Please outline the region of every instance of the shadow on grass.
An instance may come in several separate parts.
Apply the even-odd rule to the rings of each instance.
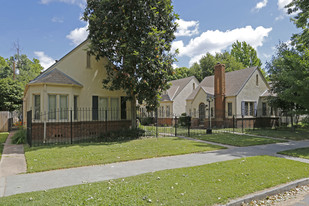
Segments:
[[[266,136],[270,137],[286,139],[291,140],[304,140],[309,139],[309,128],[296,128],[294,131],[290,128],[279,128],[275,129],[260,129],[250,130],[246,130],[246,133],[251,134],[259,135],[262,136]]]

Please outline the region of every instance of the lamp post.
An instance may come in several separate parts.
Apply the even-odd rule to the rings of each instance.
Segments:
[[[210,104],[213,100],[214,102],[214,96],[209,94],[207,94],[207,98],[206,101],[208,101],[208,114],[209,122],[209,126],[206,132],[206,134],[212,134],[211,123],[211,109]]]

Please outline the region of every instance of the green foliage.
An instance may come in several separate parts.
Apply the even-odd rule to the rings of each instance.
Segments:
[[[170,53],[171,47],[171,43],[175,38],[175,33],[177,25],[175,21],[177,16],[173,11],[173,7],[170,0],[155,1],[135,0],[122,0],[118,1],[110,0],[89,0],[85,10],[83,19],[89,22],[89,38],[91,42],[90,49],[93,55],[96,55],[97,59],[108,58],[107,73],[107,78],[103,80],[103,87],[113,90],[124,89],[131,101],[135,104],[135,96],[139,103],[145,102],[148,110],[151,110],[157,107],[159,95],[168,88],[168,76],[172,74],[172,64],[174,61],[174,55]]]
[[[9,78],[3,78],[5,79],[0,79],[0,111],[11,111],[18,110],[21,106],[22,103],[23,89],[19,82],[17,81],[15,81]]]
[[[186,127],[191,126],[191,117],[186,115],[186,113],[182,113],[180,117],[179,118],[178,123],[181,127],[182,126]]]
[[[1,157],[4,146],[3,143],[5,143],[7,138],[9,134],[8,132],[3,132],[1,133],[0,134],[0,159],[1,161]]]
[[[137,139],[144,135],[145,131],[139,128],[134,128],[136,129],[126,129],[109,132],[105,134],[100,137],[100,140],[108,142],[112,142],[125,141],[130,140]]]
[[[12,111],[17,110],[21,107],[22,101],[23,92],[26,84],[40,74],[40,73],[43,68],[37,59],[33,59],[33,61],[29,60],[26,55],[16,55],[7,59],[2,58],[4,57],[0,57],[0,89],[1,87],[0,94],[0,110],[5,111]],[[16,65],[15,77],[15,81],[13,78],[14,77],[13,72],[13,67],[14,61]]]
[[[141,118],[141,125],[150,125],[155,123],[155,118],[153,117],[144,117],[146,118]]]
[[[288,8],[288,14],[296,13],[295,14],[295,16],[291,18],[295,25],[303,31],[298,34],[294,34],[292,38],[294,46],[295,44],[299,50],[305,50],[309,48],[309,20],[308,22],[309,14],[309,1],[307,0],[294,0],[285,7]]]
[[[15,133],[12,138],[12,143],[15,144],[24,144],[26,143],[27,131],[25,129],[21,129],[16,132]]]
[[[114,180],[110,180],[96,183],[86,184],[42,191],[27,193],[0,198],[0,205],[122,205],[125,203],[127,205],[226,205],[230,200],[285,183],[308,177],[308,172],[309,168],[308,164],[282,158],[266,156],[256,156],[215,163],[192,167],[167,170],[149,173],[131,177],[127,177]]]
[[[261,60],[257,57],[257,53],[255,49],[250,45],[245,42],[246,41],[242,42],[236,41],[237,42],[233,43],[231,51],[231,55],[235,58],[237,62],[241,62],[245,67],[249,67],[256,66],[261,67],[262,65]]]
[[[194,76],[192,75],[191,75],[191,71],[186,67],[181,67],[174,69],[172,75],[169,75],[168,77],[168,81],[180,79],[185,78],[191,76]]]
[[[270,79],[272,82],[272,92],[278,95],[273,101],[273,103],[287,111],[294,111],[299,114],[309,112],[309,62],[309,50],[307,50],[300,52],[293,48],[289,48],[285,43],[280,43],[277,47],[276,55],[272,58],[271,62],[268,62],[266,66],[270,75]]]

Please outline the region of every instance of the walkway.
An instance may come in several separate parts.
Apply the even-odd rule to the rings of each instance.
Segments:
[[[27,174],[19,174],[26,172],[26,164],[22,145],[10,145],[12,133],[11,133],[5,144],[3,155],[0,164],[0,197],[13,195],[21,193],[51,189],[88,183],[133,176],[145,173],[169,169],[195,166],[236,159],[238,158],[262,155],[278,156],[304,162],[309,163],[309,160],[297,158],[291,158],[276,154],[279,150],[280,151],[304,147],[309,147],[309,140],[303,141],[293,141],[281,143],[246,147],[235,147],[229,146],[228,149],[209,152],[199,153],[166,157],[148,159],[125,162],[102,165],[74,168]]]

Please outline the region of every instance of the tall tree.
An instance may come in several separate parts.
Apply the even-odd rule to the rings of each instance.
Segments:
[[[277,47],[277,51],[276,55],[272,58],[271,62],[268,62],[266,66],[270,74],[270,79],[272,82],[272,91],[277,94],[278,102],[285,105],[294,110],[297,109],[299,113],[309,113],[309,62],[309,52],[308,50],[300,52],[293,48],[289,48],[285,43],[280,43]]]
[[[250,45],[245,42],[246,41],[242,42],[236,41],[236,42],[232,44],[231,54],[237,61],[242,63],[245,67],[249,67],[256,66],[261,67],[262,65],[261,60],[257,57],[257,53],[255,49]]]
[[[90,50],[97,59],[108,58],[108,63],[106,67],[107,73],[107,78],[103,80],[103,87],[113,90],[125,89],[124,90],[131,101],[132,123],[133,127],[137,126],[135,120],[136,114],[136,98],[141,104],[144,100],[148,109],[155,109],[158,105],[158,92],[160,93],[168,88],[168,76],[172,74],[173,69],[174,55],[170,54],[171,47],[171,43],[175,38],[175,33],[177,25],[175,21],[177,16],[173,11],[173,7],[170,0],[153,1],[139,0],[88,0],[83,19],[89,22],[89,38],[91,42]]]
[[[309,1],[307,0],[294,0],[285,7],[288,8],[288,15],[293,13],[297,14],[295,16],[291,18],[294,23],[296,27],[302,29],[302,32],[298,34],[294,34],[292,38],[294,45],[297,45],[298,49],[308,49],[309,47],[309,20],[308,22],[309,14]]]
[[[185,78],[191,76],[190,74],[190,70],[186,67],[178,67],[180,68],[175,68],[172,74],[172,76],[171,74],[168,78],[168,81],[180,79]]]
[[[23,89],[21,85],[16,81],[13,80],[9,78],[3,78],[5,79],[0,79],[0,111],[12,111],[20,109],[22,103],[22,99]]]

